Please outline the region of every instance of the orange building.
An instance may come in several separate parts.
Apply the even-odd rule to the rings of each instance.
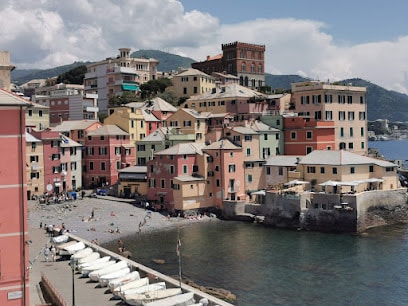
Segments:
[[[0,211],[0,305],[5,306],[29,305],[29,278],[27,269],[29,260],[28,251],[28,230],[27,213],[26,190],[26,153],[25,126],[25,110],[30,104],[25,100],[4,90],[0,89],[0,137],[1,141],[0,150],[0,196],[1,200]]]
[[[335,130],[334,121],[318,121],[314,119],[305,117],[290,116],[288,117],[283,117],[284,135],[284,149],[285,155],[306,155],[315,150],[335,150]]]

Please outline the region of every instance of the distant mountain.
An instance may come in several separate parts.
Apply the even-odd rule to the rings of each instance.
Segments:
[[[368,120],[372,121],[378,119],[387,119],[394,122],[399,121],[408,122],[408,96],[394,91],[387,90],[377,85],[362,79],[355,78],[339,81],[338,84],[347,84],[351,83],[355,86],[360,86],[367,87]],[[166,52],[155,50],[140,50],[132,53],[131,57],[139,57],[154,58],[160,61],[159,66],[159,71],[166,72],[176,70],[180,67],[189,68],[195,60]],[[21,84],[33,79],[38,79],[47,78],[60,75],[82,65],[90,63],[91,62],[76,62],[72,64],[44,70],[36,69],[23,70],[15,69],[11,74],[12,82]],[[266,85],[271,86],[273,90],[291,90],[291,83],[301,82],[311,80],[297,75],[273,75],[266,72],[265,77]]]
[[[40,70],[42,69],[16,69],[11,72],[11,81],[16,84],[19,85],[23,84],[31,80],[36,79],[45,79],[53,77],[58,77],[58,76],[75,68],[89,63],[91,62],[75,62],[72,64],[66,65],[48,69]]]
[[[153,58],[159,60],[158,70],[162,72],[168,72],[174,70],[178,70],[179,67],[187,68],[191,68],[191,63],[197,62],[194,59],[173,54],[157,50],[139,50],[132,53],[131,57],[139,58],[142,57],[149,58]]]

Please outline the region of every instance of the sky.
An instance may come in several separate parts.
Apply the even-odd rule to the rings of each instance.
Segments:
[[[73,63],[75,61],[96,61],[118,55],[120,47],[128,47],[135,51],[141,49],[155,49],[193,58],[202,62],[207,56],[221,53],[221,44],[237,41],[266,45],[265,71],[273,74],[295,74],[321,81],[336,81],[348,78],[361,78],[389,89],[408,94],[408,0],[344,0],[340,1],[320,0],[157,0],[1,0],[0,5],[0,50],[10,51],[12,64],[19,69],[45,69]]]

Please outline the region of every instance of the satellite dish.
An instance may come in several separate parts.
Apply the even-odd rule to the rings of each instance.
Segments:
[[[47,184],[46,188],[48,192],[49,191],[52,191],[53,187],[51,184]]]

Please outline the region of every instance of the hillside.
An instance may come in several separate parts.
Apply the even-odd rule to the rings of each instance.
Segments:
[[[370,82],[356,78],[341,81],[338,83],[351,83],[356,86],[360,86],[367,87],[368,120],[372,121],[378,119],[387,119],[391,121],[408,121],[408,96],[394,91],[390,91]],[[131,57],[141,57],[154,58],[160,61],[159,67],[159,71],[167,71],[176,70],[180,67],[190,67],[194,61],[193,59],[157,50],[140,50],[132,53]],[[21,84],[33,79],[46,78],[56,76],[88,63],[80,62],[76,62],[72,64],[44,70],[37,69],[23,70],[15,69],[11,74],[13,83]],[[265,75],[266,85],[272,86],[272,90],[290,90],[291,84],[297,82],[308,81],[309,79],[296,75],[274,75],[267,73]]]
[[[190,68],[192,63],[196,61],[195,60],[187,57],[183,57],[178,55],[173,54],[157,50],[139,50],[132,53],[130,57],[141,58],[139,57],[153,58],[159,60],[158,70],[162,72],[168,72],[173,70],[177,70],[179,67]]]
[[[11,78],[12,82],[18,84],[22,84],[34,79],[45,79],[58,76],[63,73],[67,72],[79,66],[88,64],[90,62],[75,62],[71,64],[43,70],[39,69],[19,69],[17,68],[11,72]]]

